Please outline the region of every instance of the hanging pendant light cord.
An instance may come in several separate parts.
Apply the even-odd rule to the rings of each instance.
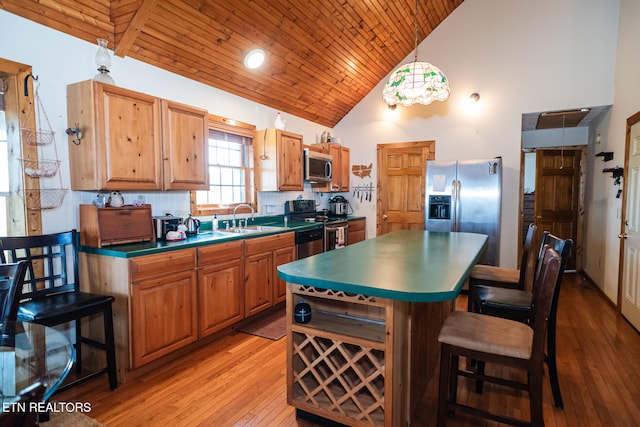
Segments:
[[[414,62],[417,62],[418,52],[418,11],[419,11],[418,7],[419,3],[417,2],[420,0],[416,0],[415,15],[415,20],[414,18],[415,24],[415,47]]]

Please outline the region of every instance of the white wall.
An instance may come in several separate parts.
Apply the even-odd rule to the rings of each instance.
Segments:
[[[0,57],[33,67],[33,74],[38,76],[39,93],[56,136],[56,146],[61,164],[62,188],[69,188],[69,167],[66,128],[66,85],[72,83],[90,79],[97,73],[94,58],[97,46],[0,10]],[[206,109],[211,113],[253,124],[259,129],[273,126],[277,111],[273,109],[185,78],[130,58],[113,57],[111,74],[118,86]],[[60,209],[43,211],[43,229],[44,233],[61,231],[79,226],[78,209],[79,203],[90,203],[97,193],[69,191]],[[160,215],[167,211],[184,215],[190,209],[188,192],[173,192],[145,192],[146,202],[152,204],[154,215]],[[319,135],[328,128],[300,118],[282,113],[289,130],[302,134],[306,143],[319,141]],[[265,194],[263,198],[269,202],[277,205],[277,213],[282,213],[284,200],[296,198],[298,193]],[[58,178],[40,181],[43,188],[60,188]],[[41,156],[51,159],[55,154],[46,147]],[[312,198],[317,196],[307,187],[303,195]],[[136,197],[138,193],[124,193],[125,200]]]
[[[612,104],[619,7],[619,0],[546,0],[534,1],[466,0],[419,46],[418,59],[433,63],[447,75],[453,91],[448,102],[425,106],[397,107],[394,121],[385,119],[385,106],[381,98],[383,81],[335,127],[334,133],[350,146],[353,165],[375,163],[376,144],[434,139],[436,143],[436,158],[445,160],[481,158],[502,155],[504,164],[502,225],[501,230],[501,265],[515,267],[517,252],[518,212],[522,113]],[[367,216],[367,236],[375,235],[375,210],[367,206],[360,211]],[[465,107],[472,91],[480,94],[480,110],[471,114]],[[410,54],[404,63],[414,59]]]
[[[594,147],[594,153],[602,151],[612,151],[615,158],[603,167],[624,166],[626,119],[640,110],[640,58],[638,54],[640,46],[640,27],[638,23],[640,16],[640,3],[636,0],[620,0],[619,28],[617,38],[614,101],[610,115],[592,134],[601,134],[602,141]],[[585,270],[596,282],[613,302],[617,301],[618,284],[619,242],[618,236],[621,224],[619,213],[622,207],[621,200],[615,197],[617,190],[610,175],[602,173],[603,164],[600,158],[592,158],[595,172],[589,188],[587,210],[588,215],[587,232],[585,245],[586,255]]]

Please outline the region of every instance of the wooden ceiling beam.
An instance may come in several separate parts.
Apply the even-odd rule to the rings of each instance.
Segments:
[[[121,57],[127,56],[129,50],[135,41],[138,35],[148,20],[152,15],[159,1],[160,0],[143,0],[130,23],[115,47],[114,54]]]

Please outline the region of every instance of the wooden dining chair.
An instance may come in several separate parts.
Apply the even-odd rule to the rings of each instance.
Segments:
[[[476,300],[474,304],[477,312],[488,315],[510,319],[530,324],[533,316],[532,306],[533,300],[533,293],[527,290],[509,289],[491,286],[477,285],[474,296]],[[563,409],[563,401],[559,383],[556,359],[556,329],[557,307],[563,274],[559,274],[553,297],[547,332],[547,348],[545,358],[549,372],[549,378],[554,399],[555,406]],[[538,260],[542,257],[542,250],[547,244],[559,253],[561,257],[561,271],[563,272],[569,259],[572,245],[572,239],[561,239],[545,230]],[[477,391],[482,392],[482,381],[477,383]],[[482,372],[483,366],[480,362],[477,366],[480,374]]]
[[[476,289],[479,285],[518,289],[525,289],[528,276],[534,238],[537,228],[536,224],[530,224],[524,241],[519,268],[515,269],[488,265],[483,265],[479,264],[473,267],[469,278],[468,301],[468,311],[478,312],[479,308],[476,304],[477,300],[476,296]]]
[[[111,390],[118,388],[112,311],[113,296],[80,291],[78,260],[79,235],[75,229],[67,232],[43,235],[19,237],[0,237],[0,256],[11,262],[27,261],[27,269],[21,301],[18,310],[18,320],[32,322],[50,326],[71,322],[75,329],[76,370],[78,379],[59,388],[61,391],[102,374],[107,373]],[[106,367],[82,376],[82,344],[106,351]],[[104,343],[82,335],[82,320],[95,315],[102,315],[104,335]]]
[[[445,427],[449,411],[456,411],[512,425],[530,425],[534,427],[544,427],[542,397],[542,380],[544,368],[544,349],[547,324],[558,276],[561,274],[561,257],[554,249],[547,245],[543,249],[543,256],[535,274],[532,324],[528,325],[517,321],[471,312],[454,311],[445,321],[437,338],[441,344],[441,353],[437,421],[438,427]],[[460,403],[457,399],[458,375],[528,391],[530,404],[530,423],[483,409]],[[479,361],[525,370],[528,374],[526,382],[460,370],[459,357],[465,357]]]

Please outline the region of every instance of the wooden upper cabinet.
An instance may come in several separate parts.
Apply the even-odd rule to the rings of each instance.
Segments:
[[[316,191],[325,192],[348,192],[350,189],[350,148],[338,144],[328,143],[317,144],[311,145],[315,150],[332,155],[332,180],[328,183],[316,184],[312,184],[312,186]]]
[[[164,188],[174,190],[209,190],[207,150],[207,112],[203,110],[169,101],[162,100],[163,138]]]
[[[115,86],[89,80],[67,86],[68,127],[78,126],[84,135],[79,142],[73,134],[69,138],[69,148],[71,188],[75,190],[146,190],[179,189],[191,190],[208,188],[208,174],[206,138],[207,112]]]
[[[302,191],[304,183],[303,170],[303,139],[302,135],[277,129],[257,130],[254,142],[254,166],[256,191]]]
[[[83,137],[79,141],[70,136],[69,141],[69,152],[71,175],[71,188],[75,190],[126,190],[130,189],[157,190],[162,188],[161,175],[161,136],[160,127],[161,119],[160,100],[156,98],[114,86],[101,84],[90,80],[67,86],[68,127],[79,127],[83,133]]]

